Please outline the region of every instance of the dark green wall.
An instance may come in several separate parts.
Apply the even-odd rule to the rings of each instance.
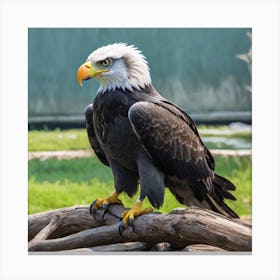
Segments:
[[[76,73],[77,69],[94,49],[107,44],[117,42],[123,42],[136,45],[146,56],[150,66],[152,79],[154,85],[162,95],[177,103],[189,112],[230,111],[251,111],[251,95],[244,87],[250,83],[250,77],[247,64],[234,56],[238,53],[245,53],[249,51],[250,43],[246,35],[248,28],[211,28],[191,29],[127,28],[68,29],[30,28],[28,32],[28,73],[29,115],[30,119],[39,116],[51,116],[82,115],[86,105],[92,101],[98,86],[97,81],[93,80],[84,83],[82,88],[76,83]]]

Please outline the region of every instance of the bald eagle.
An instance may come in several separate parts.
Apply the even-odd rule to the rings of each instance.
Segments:
[[[237,218],[237,214],[225,204],[224,199],[236,200],[229,191],[235,190],[235,186],[230,181],[215,173],[215,163],[214,158],[201,139],[194,121],[178,106],[161,96],[152,84],[148,64],[145,57],[136,47],[122,43],[114,43],[102,47],[92,52],[88,57],[85,63],[81,65],[77,72],[77,81],[81,86],[83,81],[94,77],[101,83],[92,105],[88,105],[85,112],[87,132],[91,146],[102,163],[110,167],[113,173],[115,189],[107,198],[97,198],[90,206],[90,211],[93,216],[99,208],[108,209],[109,204],[120,203],[119,194],[124,192],[131,197],[136,193],[140,184],[140,195],[133,207],[122,214],[121,226],[126,227],[131,224],[136,216],[152,211],[152,208],[141,209],[142,202],[147,197],[154,208],[158,208],[162,206],[164,199],[165,187],[167,187],[180,203],[190,206],[196,206],[211,209],[226,216]]]

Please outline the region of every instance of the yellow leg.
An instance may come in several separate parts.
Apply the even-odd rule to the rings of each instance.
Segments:
[[[132,208],[123,212],[122,215],[122,219],[121,226],[123,227],[127,227],[128,225],[133,223],[135,217],[140,216],[140,215],[148,213],[154,211],[152,210],[154,209],[150,208],[141,209],[143,201],[138,200]]]
[[[116,204],[122,204],[121,200],[118,198],[119,194],[115,191],[112,193],[108,196],[109,197],[102,199],[104,198],[98,198],[95,203],[95,208],[97,208],[98,209],[103,207],[103,205]]]

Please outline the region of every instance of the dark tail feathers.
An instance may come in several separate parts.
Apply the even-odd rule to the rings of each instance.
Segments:
[[[213,211],[220,213],[228,217],[239,218],[239,216],[230,208],[224,203],[224,199],[236,200],[236,198],[228,191],[232,191],[236,189],[236,187],[230,181],[225,178],[215,174],[215,177],[213,181],[214,188],[214,192],[211,194],[207,194],[205,198],[207,202]]]

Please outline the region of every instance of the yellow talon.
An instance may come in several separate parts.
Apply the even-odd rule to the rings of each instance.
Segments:
[[[103,204],[109,205],[110,204],[122,204],[121,200],[118,197],[119,194],[115,191],[111,194],[107,197],[108,198],[103,199]]]
[[[114,192],[110,194],[107,198],[99,198],[97,199],[91,204],[90,209],[90,213],[92,214],[94,210],[103,208],[107,208],[110,204],[122,204],[121,200],[118,197],[119,194],[115,191]]]
[[[100,198],[96,200],[94,205],[94,209],[95,208],[97,209],[102,208],[103,202],[105,200]]]
[[[143,214],[144,214],[154,211],[152,210],[154,209],[150,208],[141,209],[142,203],[142,201],[137,201],[134,206],[130,209],[123,212],[122,215],[122,220],[124,227],[127,227],[130,222],[134,220],[134,218]]]

